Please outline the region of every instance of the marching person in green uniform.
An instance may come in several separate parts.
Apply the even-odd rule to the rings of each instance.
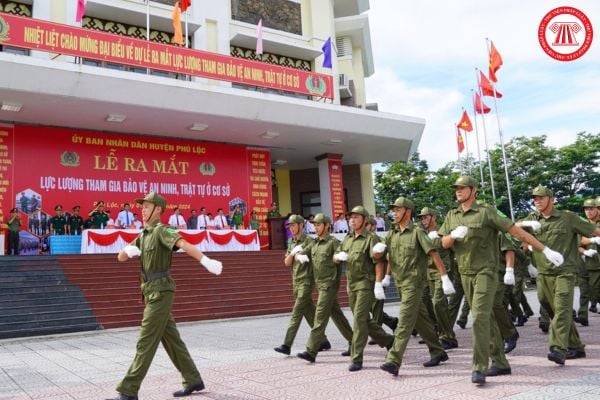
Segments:
[[[527,275],[528,269],[530,262],[529,258],[521,248],[520,244],[515,241],[512,237],[504,235],[504,239],[510,243],[510,247],[507,247],[507,251],[503,255],[501,243],[501,256],[506,257],[510,252],[514,253],[514,263],[512,272],[514,275],[514,284],[506,283],[510,281],[510,271],[507,269],[508,275],[505,273],[503,278],[505,282],[505,298],[504,303],[510,307],[510,311],[516,320],[516,326],[523,326],[527,320],[528,316],[526,312],[526,308],[522,306],[524,281]],[[505,262],[506,266],[510,264]],[[506,342],[505,349],[506,351]]]
[[[363,366],[363,354],[369,335],[380,346],[390,348],[394,340],[394,336],[388,334],[371,319],[370,313],[376,295],[380,300],[385,298],[382,280],[385,274],[384,264],[380,258],[375,258],[373,250],[376,244],[385,247],[366,227],[369,217],[368,211],[362,206],[355,206],[349,213],[349,225],[352,232],[347,234],[338,248],[334,257],[334,262],[338,263],[345,262],[348,289],[349,303],[354,318],[351,354],[351,363],[348,369],[352,372],[361,370]]]
[[[68,225],[69,235],[81,235],[84,223],[83,219],[79,214],[80,210],[80,206],[77,205],[72,208],[73,212],[72,216],[69,219]]]
[[[533,252],[533,258],[538,271],[538,275],[536,284],[540,303],[549,312],[550,324],[549,349],[548,359],[563,366],[565,359],[572,359],[585,357],[584,345],[581,341],[574,322],[572,313],[576,268],[580,258],[579,252],[580,236],[586,237],[581,239],[581,244],[600,243],[600,228],[581,219],[574,212],[555,210],[553,192],[545,186],[538,186],[531,191],[536,210],[528,215],[519,225],[530,228],[534,231],[535,236],[543,243],[559,250],[564,257],[565,263],[556,269],[542,257],[539,251]],[[596,236],[590,239],[586,238]]]
[[[448,356],[441,344],[434,328],[434,322],[430,319],[425,305],[422,300],[424,287],[427,281],[428,258],[432,259],[438,272],[443,288],[443,294],[448,295],[454,293],[454,288],[447,274],[442,260],[436,250],[436,246],[422,228],[414,224],[412,220],[412,215],[414,211],[414,204],[410,199],[403,197],[398,197],[390,207],[393,212],[393,219],[395,224],[387,234],[384,245],[374,247],[374,251],[377,255],[381,250],[387,253],[396,287],[402,300],[400,304],[398,327],[395,331],[395,339],[391,348],[387,353],[386,362],[379,367],[392,375],[397,376],[412,330],[416,329],[429,349],[431,359],[423,364],[426,367],[438,366],[440,362],[448,360]]]
[[[104,201],[97,201],[96,206],[88,215],[91,219],[91,229],[105,229],[109,219],[109,215],[104,211]]]
[[[456,198],[460,204],[457,208],[450,210],[438,232],[442,236],[442,247],[453,248],[456,255],[458,267],[466,297],[471,309],[473,319],[472,334],[473,340],[472,383],[485,384],[486,376],[508,375],[511,370],[503,352],[503,345],[497,325],[492,317],[492,311],[498,280],[498,231],[508,232],[513,236],[531,245],[534,249],[543,254],[555,265],[561,265],[563,261],[562,255],[545,246],[509,219],[498,215],[495,209],[484,204],[476,204],[477,181],[469,176],[460,176],[454,183]],[[492,364],[489,370],[490,352],[492,353]]]
[[[135,240],[121,250],[117,259],[122,262],[136,256],[140,256],[142,279],[141,288],[145,305],[140,332],[136,347],[136,354],[126,375],[116,388],[119,393],[115,400],[138,400],[137,394],[157,349],[161,342],[169,357],[183,377],[183,389],[172,393],[176,397],[187,396],[206,387],[177,329],[172,313],[175,288],[175,283],[170,274],[170,270],[173,252],[180,248],[215,275],[221,275],[222,265],[219,261],[208,258],[194,246],[180,237],[177,231],[159,221],[166,207],[166,199],[153,191],[144,197],[135,201],[142,206],[142,217],[145,224],[144,229]]]
[[[56,215],[51,218],[50,223],[50,230],[52,235],[66,235],[66,230],[67,222],[65,217],[63,214],[61,205],[55,206]]]
[[[433,309],[439,332],[440,342],[445,350],[459,347],[453,327],[454,322],[450,318],[450,314],[448,308],[448,299],[443,289],[441,277],[433,258],[430,256],[427,260],[428,266],[427,271],[430,293],[431,293]],[[449,276],[453,265],[453,256],[452,251],[441,247],[441,239],[437,233],[437,227],[436,214],[434,210],[428,207],[424,207],[418,215],[423,228],[433,242],[440,257]],[[456,288],[455,293],[451,295],[456,296]]]
[[[385,313],[384,308],[385,300],[376,299],[373,305],[371,312],[373,320],[380,326],[383,324],[387,325],[394,333],[397,326],[398,318],[392,317]],[[376,223],[375,218],[371,216],[367,224],[366,229],[373,233],[378,241],[383,242],[383,238],[376,234]],[[384,279],[382,281],[383,287],[389,287],[391,283],[391,266],[386,261],[386,271]],[[372,340],[367,343],[373,345],[377,343]]]
[[[315,306],[313,302],[312,295],[314,284],[312,265],[309,260],[303,257],[295,257],[297,255],[307,251],[311,244],[312,239],[304,234],[304,219],[301,215],[292,214],[288,219],[288,224],[293,236],[289,244],[284,261],[285,267],[292,267],[292,276],[293,292],[295,301],[283,344],[274,348],[275,351],[283,354],[290,355],[291,351],[291,347],[294,341],[303,317],[305,318],[311,329],[314,327],[315,311]],[[325,337],[318,350],[320,351],[330,349],[331,345]]]
[[[514,324],[508,311],[508,303],[505,303],[507,287],[511,287],[515,285],[515,269],[517,245],[513,243],[509,234],[501,233],[499,236],[499,262],[498,266],[499,280],[494,300],[493,311],[495,319],[504,342],[503,353],[509,353],[516,348],[519,334]],[[497,211],[502,217],[506,217],[503,213]]]
[[[300,358],[314,363],[321,344],[326,339],[325,332],[330,316],[343,337],[351,344],[353,335],[351,326],[342,311],[338,301],[338,293],[341,276],[341,267],[333,262],[333,254],[341,242],[329,234],[331,219],[320,212],[313,219],[317,236],[305,251],[307,254],[298,253],[295,257],[301,262],[307,262],[306,258],[310,255],[310,261],[312,262],[314,279],[318,292],[318,298],[313,326],[306,347],[306,351],[296,355]]]
[[[19,230],[21,226],[21,220],[18,208],[14,208],[10,210],[10,216],[7,221],[8,237],[8,251],[7,255],[19,255]]]
[[[583,244],[582,242],[580,251],[584,259],[585,265],[589,275],[589,311],[593,312],[597,312],[597,303],[600,302],[600,256],[597,251],[600,250],[600,245],[593,243]],[[599,227],[600,227],[600,202],[593,199],[586,199],[583,204],[584,211],[587,221]],[[588,307],[587,303],[584,307]]]

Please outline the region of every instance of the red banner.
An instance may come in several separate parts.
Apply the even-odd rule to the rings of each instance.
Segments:
[[[0,13],[0,44],[116,63],[213,79],[328,98],[333,98],[333,81],[332,76],[243,59],[209,52],[156,43],[143,40],[30,18]]]
[[[259,237],[260,235],[261,248],[268,248],[268,226],[265,220],[271,203],[271,183],[270,154],[267,150],[252,149],[248,149],[247,156],[247,168],[249,172],[249,201],[248,216],[252,210],[256,211],[260,222]],[[245,224],[249,227],[249,221]]]
[[[13,157],[14,153],[13,144],[13,128],[0,126],[0,225],[6,223],[9,218],[9,211],[14,207],[10,188],[11,190],[13,179]]]
[[[336,221],[337,215],[345,213],[344,202],[344,198],[342,174],[342,160],[329,158],[328,161],[330,185],[332,206],[332,220]]]
[[[13,129],[0,129],[0,165],[0,174],[10,173],[9,166],[13,167],[13,179],[4,179],[0,191],[3,206],[0,210],[7,210],[15,206],[24,214],[44,218],[54,214],[55,206],[61,204],[64,211],[71,212],[73,206],[81,205],[80,215],[85,219],[98,200],[105,200],[105,207],[115,220],[124,203],[131,203],[133,213],[139,212],[139,206],[134,201],[152,190],[161,193],[167,200],[167,208],[162,218],[165,224],[177,206],[186,221],[190,216],[190,210],[204,207],[215,216],[218,208],[223,208],[226,214],[238,204],[245,216],[257,208],[259,221],[263,222],[266,217],[266,206],[271,200],[270,154],[263,150],[252,150],[239,146],[164,138],[91,132],[44,127],[18,126]],[[255,159],[260,154],[260,167],[256,169],[246,161]],[[44,236],[47,232],[37,231],[36,236]],[[14,158],[7,152],[14,147]],[[258,177],[261,177],[259,186],[255,186]],[[47,215],[37,215],[37,210]]]

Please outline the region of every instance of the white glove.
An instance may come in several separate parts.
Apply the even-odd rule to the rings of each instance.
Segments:
[[[590,238],[590,241],[595,244],[600,245],[600,237],[597,236],[595,237]]]
[[[593,257],[598,253],[597,250],[593,249],[588,249],[583,252],[584,256],[589,257],[589,258]]]
[[[348,255],[347,253],[342,251],[334,255],[335,258],[339,261],[346,261],[348,259]]]
[[[383,253],[387,247],[386,244],[380,242],[376,244],[375,244],[373,248],[373,253]]]
[[[302,251],[303,251],[303,249],[302,245],[297,245],[291,250],[290,254],[291,256],[295,256],[298,253]]]
[[[222,263],[219,261],[210,258],[204,255],[200,261],[201,265],[202,265],[210,272],[216,275],[220,275],[222,271]]]
[[[564,260],[564,259],[563,255],[555,251],[554,251],[547,247],[544,247],[543,251],[542,252],[547,259],[557,267],[558,267],[563,264]]]
[[[383,280],[382,281],[383,286],[386,287],[390,286],[391,282],[391,275],[386,274]]]
[[[443,291],[445,295],[451,295],[456,293],[454,286],[447,274],[441,276],[442,285]]]
[[[127,255],[130,259],[131,258],[142,255],[140,249],[136,246],[132,245],[128,245],[124,247],[123,250]]]
[[[515,281],[514,268],[510,267],[506,267],[506,271],[504,275],[504,280],[503,280],[505,285],[515,285]]]
[[[298,261],[302,264],[306,263],[309,261],[309,257],[307,255],[303,254],[298,254],[295,256],[295,260]]]
[[[529,264],[528,267],[528,271],[531,278],[536,278],[538,275],[537,269],[531,264]]]
[[[521,221],[520,224],[521,227],[527,227],[531,228],[535,231],[537,231],[541,229],[541,225],[540,222],[536,221]]]
[[[374,293],[376,299],[379,300],[385,300],[386,297],[385,296],[384,288],[382,282],[375,282]]]
[[[438,239],[440,237],[437,231],[432,231],[428,233],[428,237],[432,240]]]
[[[452,231],[451,230],[450,236],[454,239],[461,239],[465,237],[467,233],[468,229],[468,227],[464,226],[459,226]]]

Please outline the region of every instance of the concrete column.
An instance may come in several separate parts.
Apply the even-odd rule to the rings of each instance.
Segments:
[[[361,188],[363,205],[367,210],[375,215],[376,210],[375,209],[374,195],[373,178],[371,164],[361,164],[360,168]]]
[[[291,198],[290,173],[289,169],[275,169],[275,178],[277,182],[278,196],[278,200],[277,198],[280,214],[285,215],[292,213]]]

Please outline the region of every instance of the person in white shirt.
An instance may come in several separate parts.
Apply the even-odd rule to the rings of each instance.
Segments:
[[[117,217],[116,225],[118,228],[129,229],[133,228],[133,214],[130,210],[130,204],[125,202],[123,206],[124,210],[120,211]]]
[[[334,233],[348,233],[349,231],[348,223],[346,219],[345,218],[344,214],[339,214],[337,219],[335,223],[334,224]]]
[[[308,234],[315,234],[316,232],[314,225],[312,222],[313,218],[314,220],[314,215],[310,214],[308,218],[306,219],[305,220],[305,233]]]
[[[143,227],[143,223],[138,219],[138,214],[134,213],[133,216],[133,224],[135,227],[135,229],[140,229]]]
[[[197,218],[197,229],[208,229],[211,225],[211,220],[209,215],[207,215],[205,206],[200,209],[200,214]]]
[[[208,224],[206,229],[215,229],[215,221],[213,218],[212,212],[211,214],[210,212],[206,214],[207,218]]]
[[[217,209],[217,215],[214,220],[214,225],[216,229],[229,229],[229,225],[228,225],[226,216],[225,216],[222,208]]]
[[[376,231],[380,232],[381,231],[385,231],[385,220],[382,218],[380,213],[378,212],[376,212],[376,218],[375,216],[376,226]]]
[[[175,207],[177,208],[174,208],[174,214],[169,217],[168,225],[169,225],[174,228],[179,229],[185,229],[186,227],[186,223],[185,219],[180,213],[179,208]]]

